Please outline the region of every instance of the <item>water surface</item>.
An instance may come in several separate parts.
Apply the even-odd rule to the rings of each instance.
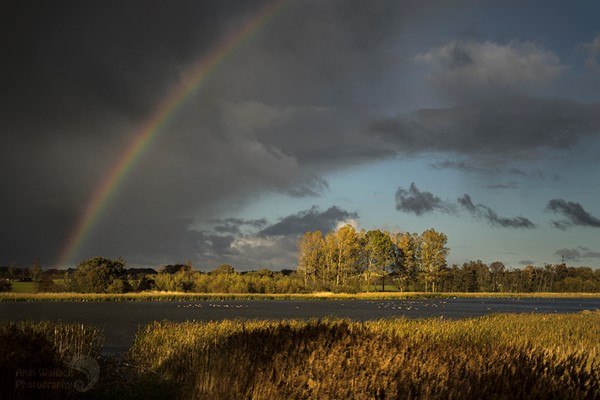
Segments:
[[[126,352],[139,328],[155,320],[185,321],[216,321],[226,319],[300,319],[332,317],[348,318],[361,321],[373,319],[396,317],[425,318],[431,317],[455,319],[481,316],[492,313],[569,313],[587,310],[600,310],[600,299],[564,298],[452,298],[424,300],[380,300],[376,301],[358,300],[222,300],[106,302],[0,302],[0,320],[49,320],[92,325],[103,329],[105,340],[103,351],[106,355]]]

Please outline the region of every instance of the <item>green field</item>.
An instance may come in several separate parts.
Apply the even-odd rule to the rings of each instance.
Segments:
[[[33,282],[27,282],[13,281],[12,283],[11,281],[12,287],[12,292],[15,293],[33,293],[34,291],[34,286]]]

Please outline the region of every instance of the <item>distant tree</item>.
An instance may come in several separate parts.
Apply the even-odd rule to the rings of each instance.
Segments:
[[[57,285],[55,283],[50,274],[43,273],[42,278],[38,281],[33,282],[33,287],[35,292],[50,292],[57,291],[58,289]]]
[[[152,290],[156,289],[156,285],[155,280],[152,276],[153,275],[149,275],[142,273],[139,277],[139,279],[135,281],[135,290],[138,291],[145,291]]]
[[[357,275],[361,272],[359,263],[360,255],[360,246],[356,230],[350,225],[346,225],[335,232],[331,232],[327,235],[326,240],[327,251],[329,255],[330,270],[334,273],[335,279],[335,286],[346,285],[348,278],[352,275]]]
[[[396,236],[396,244],[398,248],[398,261],[394,268],[397,275],[397,280],[400,287],[402,287],[415,278],[419,270],[420,246],[421,239],[419,235],[406,232]]]
[[[37,282],[41,281],[43,272],[41,264],[39,258],[36,258],[33,263],[31,269],[31,277],[33,282]]]
[[[432,292],[436,292],[436,283],[439,278],[441,270],[446,266],[446,257],[449,250],[446,246],[447,238],[445,234],[436,232],[434,229],[428,229],[422,233],[421,237],[420,256],[420,265],[425,277],[426,291],[428,285],[430,283]]]
[[[20,281],[25,282],[30,282],[31,280],[31,268],[29,267],[24,267],[22,268],[21,269],[21,276]]]
[[[324,250],[325,242],[321,231],[315,231],[313,232],[306,232],[299,241],[298,246],[298,271],[302,276],[306,286],[314,287],[316,281],[320,275],[324,274],[323,266],[325,262],[325,254]]]
[[[211,274],[234,274],[235,272],[235,268],[232,266],[228,264],[223,264],[219,266],[212,271]]]
[[[469,292],[487,291],[491,290],[491,285],[492,277],[489,268],[480,260],[475,261],[471,261],[463,264],[462,271],[462,291]]]
[[[162,266],[159,270],[159,273],[168,274],[175,274],[181,271],[185,271],[189,272],[193,270],[193,268],[190,263],[185,263],[187,264],[179,264]]]
[[[15,263],[13,262],[9,265],[8,270],[8,275],[10,280],[16,280],[18,275],[18,268],[17,268]]]
[[[130,290],[127,280],[127,275],[124,261],[120,259],[114,260],[101,257],[96,257],[82,261],[76,268],[70,277],[70,282],[73,290],[78,292],[89,293],[125,292]]]
[[[489,269],[492,276],[492,290],[495,292],[499,290],[499,282],[503,281],[502,280],[501,277],[505,272],[505,267],[503,263],[499,261],[495,261],[490,264]]]
[[[364,253],[367,264],[366,269],[367,281],[369,285],[371,275],[372,276],[376,276],[381,278],[382,286],[382,290],[385,290],[384,282],[385,276],[389,271],[390,267],[394,264],[396,257],[395,246],[389,235],[378,230],[370,230],[365,234],[364,241]]]
[[[33,283],[33,288],[34,292],[47,292],[54,291],[55,287],[50,271],[46,271],[49,273],[45,273],[42,268],[39,258],[36,258],[34,261],[30,270],[31,272],[31,279]]]

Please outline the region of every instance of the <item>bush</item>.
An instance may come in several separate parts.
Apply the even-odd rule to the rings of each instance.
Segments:
[[[0,292],[8,292],[12,291],[13,287],[11,282],[8,280],[4,279],[0,279]]]
[[[113,294],[124,293],[130,292],[132,288],[128,281],[123,279],[116,279],[107,287],[106,292],[109,293]]]

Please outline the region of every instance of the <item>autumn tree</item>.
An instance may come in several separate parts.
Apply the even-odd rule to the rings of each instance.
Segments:
[[[367,278],[367,285],[369,285],[371,276],[375,275],[382,278],[382,290],[385,290],[384,282],[385,276],[396,260],[395,246],[389,235],[378,230],[370,230],[365,234],[364,239],[363,251],[367,265],[366,266],[365,274]]]
[[[298,246],[298,272],[302,275],[305,286],[313,286],[320,275],[324,274],[323,267],[325,260],[325,254],[324,250],[325,242],[321,231],[316,231],[312,232],[306,232],[299,241]]]
[[[398,253],[397,257],[398,261],[394,266],[394,271],[397,275],[398,285],[401,288],[408,283],[408,281],[414,278],[419,270],[420,244],[421,239],[419,235],[407,233],[398,234],[395,239]]]
[[[432,292],[435,292],[436,288],[436,282],[440,276],[441,269],[446,266],[446,257],[449,250],[446,246],[447,241],[447,237],[445,234],[436,232],[434,229],[428,229],[422,233],[420,247],[420,266],[425,278],[425,291],[430,283]]]
[[[360,268],[359,262],[360,247],[357,232],[351,225],[346,225],[334,232],[330,232],[326,237],[326,260],[328,269],[332,272],[335,277],[334,282],[336,287],[347,283],[348,279],[351,275],[358,275]]]

